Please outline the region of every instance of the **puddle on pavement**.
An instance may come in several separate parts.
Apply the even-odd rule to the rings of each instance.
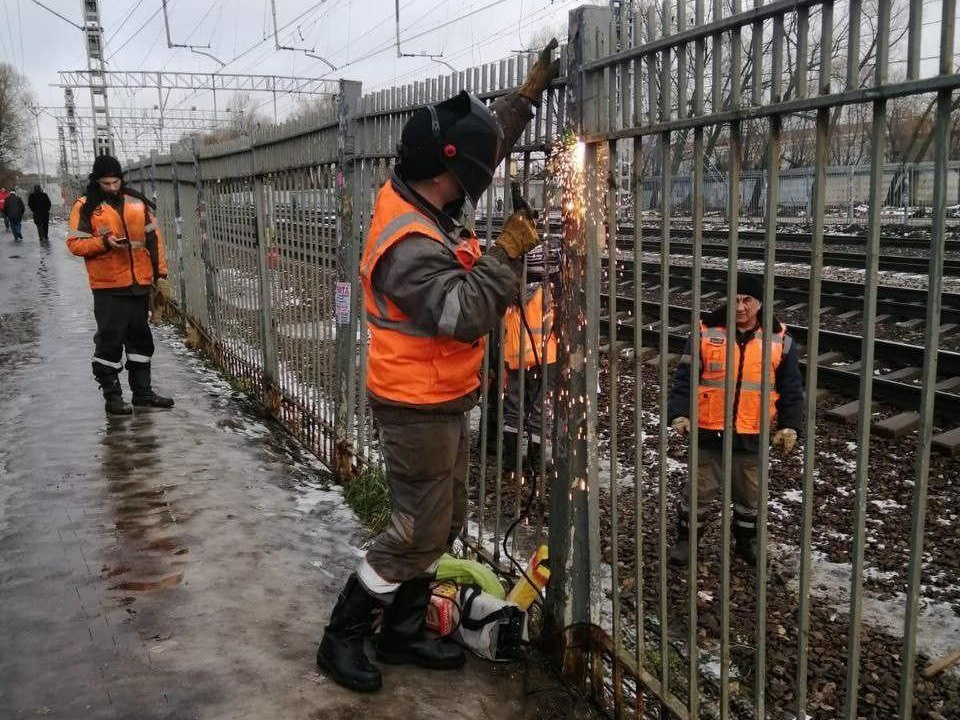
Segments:
[[[189,551],[187,541],[179,534],[191,514],[178,505],[178,485],[169,483],[170,478],[164,474],[162,460],[164,449],[152,413],[142,413],[120,422],[108,422],[101,438],[101,472],[111,504],[108,510],[114,544],[107,548],[101,575],[111,591],[124,594],[116,598],[119,604],[129,604],[131,597],[128,593],[143,593],[173,588],[182,584]]]
[[[29,310],[15,313],[0,313],[0,369],[6,372],[32,363],[37,360],[36,345],[39,338],[39,323],[36,311]]]

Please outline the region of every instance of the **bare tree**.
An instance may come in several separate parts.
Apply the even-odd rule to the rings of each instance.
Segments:
[[[29,143],[30,127],[27,107],[32,98],[27,80],[12,66],[6,63],[0,63],[0,185],[11,186],[18,175],[17,168]]]
[[[226,127],[200,136],[202,144],[214,144],[239,137],[250,136],[258,126],[269,122],[265,115],[259,112],[259,106],[249,93],[235,93],[227,104],[227,111],[230,115],[230,124]]]

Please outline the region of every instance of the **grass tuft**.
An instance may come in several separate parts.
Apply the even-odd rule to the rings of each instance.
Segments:
[[[389,492],[382,469],[375,466],[368,466],[344,488],[344,497],[348,504],[372,533],[377,534],[384,530],[389,522],[391,505]]]

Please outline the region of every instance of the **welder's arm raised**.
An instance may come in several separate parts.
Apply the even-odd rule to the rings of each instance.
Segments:
[[[519,282],[513,263],[504,253],[496,249],[481,256],[471,270],[464,269],[453,255],[438,242],[422,236],[411,236],[394,245],[379,262],[373,276],[373,285],[409,316],[413,324],[429,335],[450,336],[463,342],[473,342],[495,328],[511,302],[517,297]]]
[[[559,74],[559,60],[552,57],[558,43],[554,38],[541,52],[536,63],[530,70],[524,83],[519,90],[500,97],[493,101],[490,108],[500,124],[504,137],[498,164],[511,150],[533,115],[532,106],[539,105],[543,92]]]

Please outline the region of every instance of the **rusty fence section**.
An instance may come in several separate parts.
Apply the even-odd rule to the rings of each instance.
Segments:
[[[931,230],[925,355],[922,370],[899,681],[899,718],[913,717],[925,519],[935,407],[946,228],[958,170],[949,160],[952,104],[960,79],[953,69],[955,0],[929,5],[916,0],[681,1],[584,6],[571,13],[561,72],[482,200],[465,214],[483,244],[491,245],[512,208],[511,182],[538,212],[538,227],[559,272],[524,263],[523,289],[544,298],[535,333],[517,323],[523,302],[487,338],[479,407],[470,415],[469,509],[463,547],[515,577],[534,548],[549,541],[551,573],[539,635],[567,678],[616,717],[822,717],[823,686],[810,687],[813,547],[818,472],[817,361],[805,362],[805,440],[801,441],[798,534],[792,541],[798,568],[788,626],[769,626],[768,597],[779,581],[769,571],[770,377],[761,382],[763,417],[759,462],[759,568],[744,586],[744,568],[731,557],[733,439],[723,442],[721,504],[707,550],[693,533],[685,571],[667,568],[682,487],[689,486],[688,520],[697,528],[698,403],[691,403],[689,454],[666,425],[671,366],[689,335],[700,347],[700,313],[722,298],[705,294],[704,231],[728,231],[726,305],[735,300],[741,220],[759,224],[763,249],[763,326],[773,323],[778,227],[802,209],[811,226],[805,357],[818,359],[825,220],[833,205],[864,223],[863,336],[857,340],[862,368],[874,368],[882,214],[898,172],[885,153],[893,102],[911,97],[927,107],[930,163],[909,170],[896,201],[928,201]],[[356,81],[331,82],[328,107],[321,114],[215,145],[177,146],[134,163],[127,178],[156,199],[166,242],[173,298],[193,340],[345,482],[382,462],[365,388],[367,336],[358,266],[377,191],[390,177],[402,126],[413,110],[466,89],[491,102],[518,87],[535,57],[521,54],[503,61],[364,95]],[[834,678],[833,717],[858,718],[869,694],[860,663],[873,375],[868,369],[860,382],[848,611],[830,630],[842,628],[845,670]],[[865,128],[868,148],[855,170],[830,163],[847,113]],[[801,136],[813,144],[808,169],[787,171],[786,155]],[[727,311],[725,392],[733,395],[733,314]],[[536,342],[535,362],[509,368],[502,348],[519,341],[519,358]],[[679,220],[688,254],[670,253]],[[692,398],[698,398],[699,353],[694,352]],[[731,618],[747,595],[750,621]],[[934,27],[938,57],[924,56]],[[764,342],[763,363],[769,363],[773,345]]]
[[[911,483],[912,497],[899,662],[895,663],[897,717],[910,719],[916,710],[918,619],[923,596],[924,535],[934,429],[948,200],[951,114],[960,76],[955,71],[955,3],[805,0],[740,2],[681,1],[582,7],[570,15],[567,94],[569,120],[583,144],[582,200],[564,221],[572,284],[561,341],[565,349],[557,419],[564,442],[551,495],[550,538],[554,574],[548,604],[567,646],[566,669],[592,697],[620,717],[893,717],[876,708],[874,657],[865,669],[864,578],[869,485],[879,471],[871,441],[882,208],[888,201],[887,141],[895,130],[894,102],[915,98],[928,109],[932,174],[926,329]],[[772,535],[768,505],[772,469],[787,465],[770,450],[771,374],[763,372],[759,447],[758,568],[754,574],[732,557],[731,469],[737,458],[731,432],[723,436],[719,506],[705,546],[697,543],[698,396],[700,389],[702,292],[706,195],[722,155],[728,225],[727,280],[726,301],[725,395],[732,399],[736,385],[734,313],[741,223],[746,219],[744,162],[760,157],[765,191],[763,221],[763,327],[772,328],[786,154],[801,131],[813,149],[805,356],[805,439],[801,443],[798,534],[792,540],[797,564],[796,586],[787,594],[767,541]],[[822,468],[817,399],[825,220],[829,203],[829,152],[838,121],[856,109],[869,123],[862,316],[855,452],[853,524],[840,529],[851,562],[844,611],[824,617],[811,591],[816,556],[811,532],[820,519],[815,492]],[[667,423],[672,360],[682,353],[687,335],[692,336],[689,452]],[[689,488],[690,551],[682,572],[668,567],[682,487]],[[692,249],[682,261],[671,252],[672,218],[690,222]],[[813,634],[822,648],[825,633],[844,666],[825,675],[812,653]],[[617,243],[625,188],[630,209],[638,208],[632,247]],[[792,607],[785,625],[768,615],[774,596]],[[639,209],[650,208],[653,187],[656,228],[641,226]],[[674,207],[680,176],[690,196],[686,207]],[[761,368],[769,365],[774,341],[767,335]],[[724,403],[724,425],[731,428],[734,402]],[[656,252],[644,251],[643,236],[659,244]],[[674,305],[685,286],[686,307]],[[679,265],[691,280],[679,282]]]

